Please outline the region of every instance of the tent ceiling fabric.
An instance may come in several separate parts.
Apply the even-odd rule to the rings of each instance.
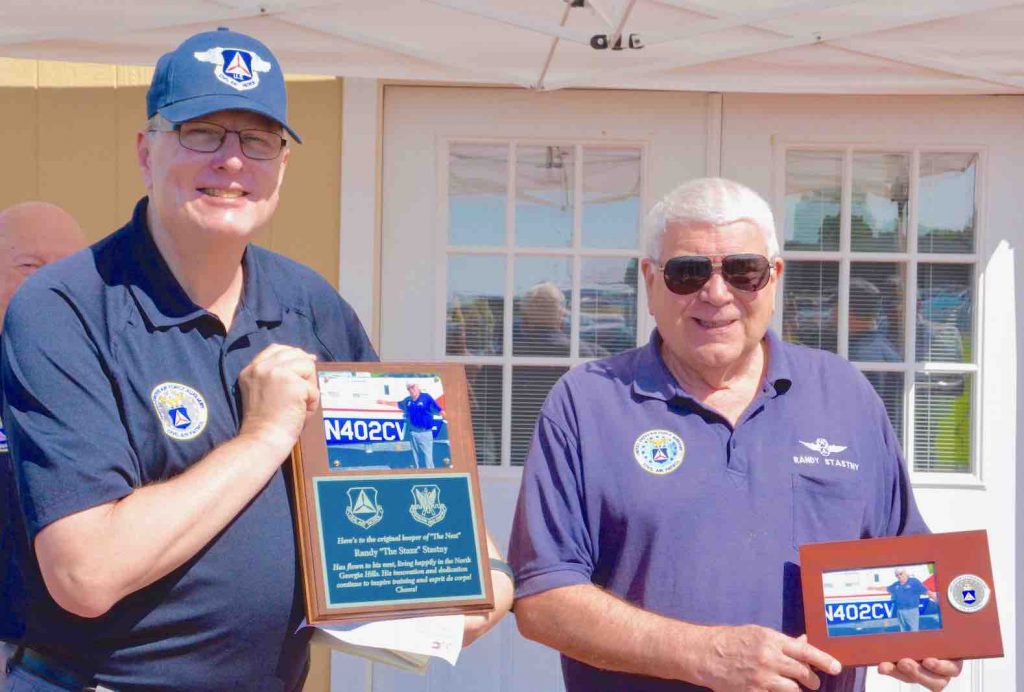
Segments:
[[[269,44],[290,72],[392,79],[512,85],[538,89],[607,88],[795,93],[1024,94],[1024,1],[981,0],[586,0],[577,8],[562,0],[187,0],[108,0],[102,3],[42,0],[0,8],[0,56],[147,65],[191,33],[222,25],[253,34]],[[634,34],[644,44],[641,49],[597,50],[590,45],[594,35],[613,37],[622,33],[624,46]]]

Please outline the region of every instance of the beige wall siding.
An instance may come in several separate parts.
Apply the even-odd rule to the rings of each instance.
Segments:
[[[0,209],[20,201],[38,199],[57,203],[76,216],[92,240],[101,238],[124,223],[144,190],[135,155],[135,134],[145,121],[145,95],[152,72],[150,68],[0,59],[0,115],[8,153],[0,169]],[[341,81],[334,78],[288,78],[291,125],[303,136],[304,144],[293,144],[279,208],[272,225],[261,234],[258,242],[314,268],[335,287],[338,275],[339,189],[341,145]]]

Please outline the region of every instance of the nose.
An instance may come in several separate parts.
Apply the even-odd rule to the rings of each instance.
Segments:
[[[724,305],[732,301],[734,297],[731,288],[723,278],[720,268],[715,267],[710,278],[701,289],[699,295],[701,299],[714,305]]]
[[[215,153],[214,163],[215,167],[222,168],[232,171],[240,170],[244,165],[244,155],[241,150],[240,134],[234,132],[228,132],[222,145]]]

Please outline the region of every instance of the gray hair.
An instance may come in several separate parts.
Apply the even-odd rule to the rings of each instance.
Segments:
[[[741,221],[749,221],[760,229],[764,238],[769,258],[777,257],[780,251],[773,214],[769,205],[760,195],[745,185],[723,178],[700,178],[683,183],[670,192],[651,208],[644,222],[645,251],[650,259],[658,261],[665,229],[669,223],[695,224],[721,226]]]

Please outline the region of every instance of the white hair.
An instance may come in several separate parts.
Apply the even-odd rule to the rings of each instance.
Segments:
[[[645,250],[649,258],[658,262],[665,229],[668,223],[721,226],[741,221],[751,222],[760,229],[764,238],[769,259],[776,257],[780,252],[773,215],[770,206],[760,195],[745,185],[723,178],[700,178],[683,183],[670,192],[652,207],[644,222]]]

